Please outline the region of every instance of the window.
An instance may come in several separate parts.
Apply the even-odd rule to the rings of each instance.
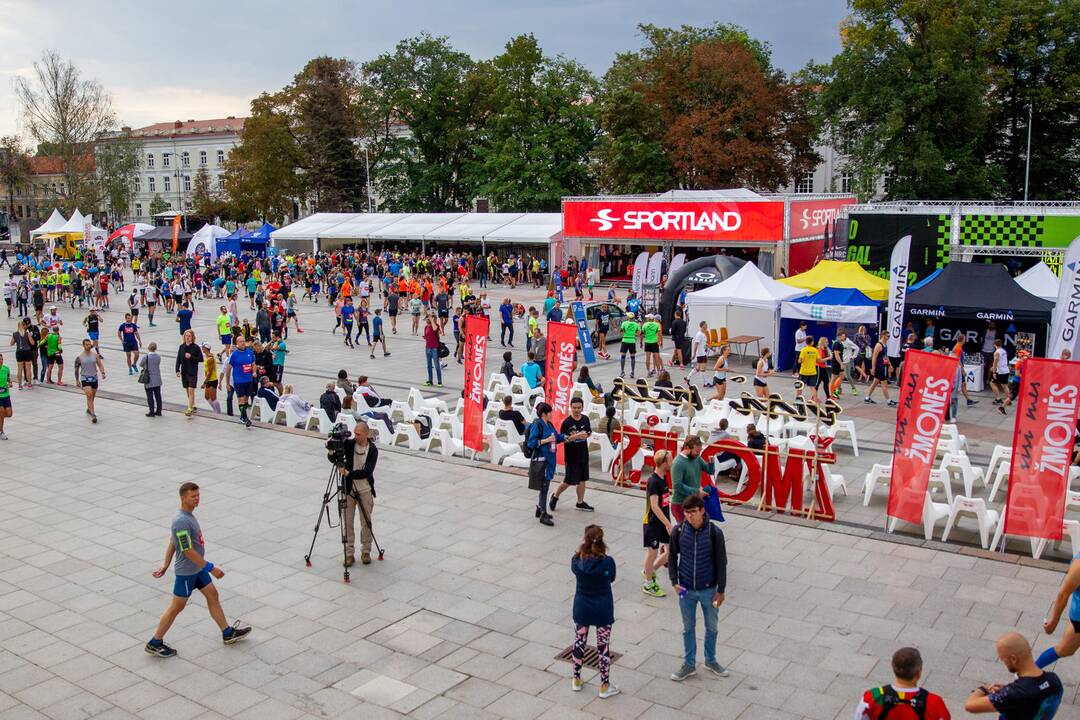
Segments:
[[[886,173],[883,178],[883,193],[887,196],[892,192],[894,178],[892,173]]]
[[[207,155],[206,151],[200,151],[199,156],[199,162],[200,166],[207,166]]]
[[[137,175],[134,179],[134,185],[133,189],[135,193],[141,193],[141,179]]]
[[[217,160],[217,165],[220,166],[224,165],[225,155],[224,150],[218,149],[216,154]]]
[[[51,190],[53,194],[57,194],[57,186],[55,182],[51,182]]]
[[[225,188],[224,177],[223,175],[219,175],[217,179],[217,186],[219,190],[223,190]]]
[[[851,172],[843,172],[840,178],[840,191],[843,193],[851,193],[853,184]]]
[[[66,194],[66,185],[63,181],[60,184],[60,194],[62,195]]]
[[[155,178],[151,176],[152,177],[148,177],[148,191],[153,194],[156,190],[155,183]]]
[[[181,153],[181,163],[182,167],[190,167],[190,157],[189,152],[185,151]]]
[[[795,193],[808,194],[813,192],[813,185],[814,175],[812,172],[805,174],[796,184]]]
[[[142,204],[140,203],[135,203],[135,214],[138,218],[142,216]]]
[[[171,167],[170,166],[171,157],[169,153],[163,153],[162,160],[162,167],[165,168]]]
[[[152,169],[155,167],[155,156],[151,153],[147,153],[147,168]]]
[[[170,176],[163,176],[162,181],[163,185],[163,189],[166,193],[171,191],[171,181]]]
[[[183,179],[183,186],[185,192],[191,192],[191,178],[189,175],[185,175]]]

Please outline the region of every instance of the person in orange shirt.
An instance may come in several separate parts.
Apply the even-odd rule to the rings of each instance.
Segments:
[[[352,297],[352,293],[353,289],[351,284],[349,280],[345,279],[342,284],[341,291],[342,296],[347,299]]]

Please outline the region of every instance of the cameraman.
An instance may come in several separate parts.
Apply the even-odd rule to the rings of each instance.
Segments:
[[[360,506],[361,525],[361,562],[366,565],[371,563],[370,551],[372,540],[371,520],[375,495],[373,473],[378,460],[378,450],[374,443],[369,442],[369,429],[365,423],[357,423],[354,439],[345,441],[345,465],[337,467],[345,481],[346,499],[346,514],[344,519],[346,538],[346,557],[344,563],[345,567],[351,567],[355,562],[355,540],[354,523],[358,502]]]

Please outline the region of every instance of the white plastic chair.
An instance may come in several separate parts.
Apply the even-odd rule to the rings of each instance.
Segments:
[[[327,413],[321,408],[313,408],[304,426],[304,430],[316,430],[322,434],[328,434],[332,428],[334,423],[331,422]]]
[[[933,500],[930,492],[928,491],[925,497],[922,515],[922,519],[924,536],[925,540],[931,540],[933,536],[934,527],[940,520],[949,516],[950,507],[950,503],[940,503]],[[894,532],[896,526],[900,521],[897,517],[889,518],[889,522],[887,528],[887,532]]]
[[[1063,537],[1068,537],[1070,542],[1071,549],[1073,554],[1077,553],[1080,549],[1080,521],[1068,519],[1064,519],[1062,525],[1062,531]],[[1033,556],[1035,559],[1039,559],[1045,550],[1048,540],[1044,538],[1040,538]]]
[[[882,485],[888,488],[891,481],[891,465],[878,464],[874,464],[864,477],[863,500],[864,506],[869,506],[871,497],[874,491],[878,485]]]
[[[1008,466],[1011,462],[1012,454],[1012,447],[998,444],[996,444],[992,453],[990,462],[985,472],[984,477],[989,478],[995,476],[996,469],[999,463],[1003,463]]]
[[[524,437],[518,431],[514,422],[510,420],[495,419],[494,424],[495,437],[505,442],[519,445],[524,441]]]
[[[603,472],[608,473],[612,465],[618,454],[618,450],[615,446],[604,433],[593,432],[588,441],[588,450],[598,449],[600,453],[600,465]]]
[[[519,444],[504,442],[492,436],[485,439],[488,446],[489,460],[492,464],[500,464],[504,459],[517,455],[525,456],[521,453]]]
[[[972,496],[975,482],[981,482],[984,488],[987,484],[982,468],[973,467],[966,453],[956,453],[946,452],[943,456],[938,469],[948,473],[949,477],[959,476],[963,483],[965,496]]]
[[[411,450],[422,450],[422,443],[416,428],[410,423],[401,423],[396,426],[393,434],[390,439],[389,444],[397,446],[402,439],[406,442],[406,446]]]
[[[275,414],[266,399],[261,397],[255,397],[251,410],[250,419],[254,422],[268,423],[271,424],[275,421]]]
[[[955,496],[950,507],[948,519],[942,535],[942,542],[947,542],[949,536],[958,519],[962,516],[973,516],[977,518],[981,545],[985,550],[989,547],[991,532],[997,524],[1000,516],[999,511],[988,508],[984,499],[961,496]]]
[[[991,486],[990,492],[988,496],[989,501],[993,502],[1002,484],[1008,480],[1010,474],[1011,466],[1010,462],[998,462],[994,480]]]
[[[449,431],[442,429],[432,429],[423,449],[434,453],[437,449],[441,455],[448,457],[456,454],[463,455],[464,446],[462,441],[453,437]]]
[[[846,435],[853,452],[854,456],[859,457],[859,451],[855,424],[853,420],[836,420],[832,426],[823,430],[821,435],[834,438],[834,447],[840,435]]]
[[[348,429],[350,433],[354,432],[357,424],[357,419],[353,415],[343,412],[338,414],[337,423],[344,423]]]
[[[434,398],[425,398],[419,390],[414,387],[410,387],[407,401],[410,408],[416,413],[425,408],[433,408],[446,413],[448,409],[447,403],[443,400]]]

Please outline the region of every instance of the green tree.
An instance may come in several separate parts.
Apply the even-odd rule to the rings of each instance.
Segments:
[[[149,204],[149,214],[152,216],[170,209],[169,203],[158,193],[156,193]]]
[[[519,211],[559,211],[562,196],[595,192],[595,183],[590,172],[589,159],[598,135],[594,98],[598,91],[597,80],[580,64],[562,57],[546,58],[532,34],[513,38],[506,46],[505,52],[479,68],[480,84],[486,87],[489,108],[484,128],[478,131],[479,149],[474,171],[479,193],[489,197],[497,208]]]
[[[264,94],[252,101],[250,117],[246,120],[238,145],[228,154],[224,176],[225,198],[212,201],[214,195],[207,190],[207,204],[215,209],[218,216],[244,221],[255,218],[280,222],[291,214],[293,198],[302,197],[307,191],[310,174],[300,171],[303,161],[299,142],[290,125],[287,107],[278,106],[281,97]]]
[[[138,172],[139,163],[143,150],[142,144],[131,137],[129,133],[124,133],[95,145],[95,163],[97,175],[97,193],[106,205],[113,220],[118,220],[130,213],[133,184]]]
[[[193,180],[191,195],[192,209],[193,214],[210,222],[227,214],[227,200],[212,188],[210,175],[205,167],[200,167]]]
[[[5,136],[0,139],[0,184],[6,188],[7,194],[7,209],[10,217],[15,217],[14,195],[26,189],[30,182],[30,166],[29,155],[19,138],[15,136]]]

